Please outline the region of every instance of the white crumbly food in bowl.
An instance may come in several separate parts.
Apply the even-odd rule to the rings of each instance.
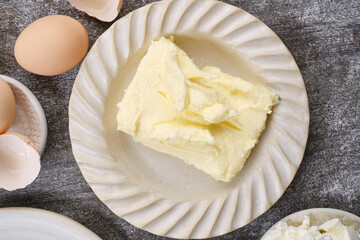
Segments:
[[[284,222],[280,222],[271,230],[266,234],[262,240],[360,240],[360,236],[358,232],[351,226],[346,226],[337,218],[335,218],[325,222],[319,226],[311,226],[310,217],[306,215],[301,225],[297,227],[291,226]]]

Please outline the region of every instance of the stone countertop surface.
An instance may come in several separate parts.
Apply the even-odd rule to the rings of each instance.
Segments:
[[[276,222],[287,215],[299,210],[318,207],[330,207],[344,210],[360,216],[360,44],[360,0],[226,0],[225,2],[242,8],[260,19],[278,34],[293,55],[303,75],[308,94],[311,118],[309,136],[304,159],[293,181],[280,200],[264,214],[246,226],[228,234],[213,239],[259,239]],[[18,65],[13,55],[13,48],[17,37],[24,28],[38,18],[53,14],[62,14],[70,16],[80,21],[88,32],[91,46],[95,41],[112,23],[104,23],[77,10],[64,0],[1,0],[0,7],[0,73],[15,78],[29,87],[39,100],[44,109],[48,123],[48,143],[42,159],[42,168],[39,176],[34,183],[25,188],[11,192],[0,190],[0,207],[31,207],[49,210],[66,216],[82,224],[104,239],[165,239],[136,228],[115,215],[96,197],[82,176],[72,154],[68,128],[68,103],[72,88],[79,66],[64,74],[53,77],[38,76],[27,72]],[[152,1],[125,0],[118,18]]]

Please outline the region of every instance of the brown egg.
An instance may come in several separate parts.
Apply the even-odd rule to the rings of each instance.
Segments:
[[[89,45],[88,35],[84,27],[76,20],[70,17],[62,15],[52,15],[38,19],[27,27],[24,30],[19,36],[15,44],[14,51],[15,57],[18,63],[25,69],[33,73],[41,75],[50,76],[61,74],[71,69],[81,62],[87,52]]]
[[[15,98],[13,93],[10,87],[7,82],[0,78],[0,134],[2,134],[6,132],[10,127],[13,121],[14,120],[16,107],[15,102]]]

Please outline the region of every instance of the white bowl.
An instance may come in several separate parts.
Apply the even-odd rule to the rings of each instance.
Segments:
[[[274,225],[266,232],[262,238],[263,239],[270,231],[274,229],[279,222],[285,222],[289,225],[294,226],[300,226],[304,220],[305,216],[309,216],[311,225],[316,225],[318,226],[325,222],[334,218],[338,218],[344,225],[349,226],[353,226],[356,231],[360,232],[360,217],[350,213],[341,210],[329,208],[312,208],[314,209],[309,209],[296,212],[282,219]]]
[[[0,239],[13,240],[25,239],[28,240],[93,240],[101,240],[100,238],[87,228],[71,219],[56,213],[40,209],[16,207],[12,207],[8,208],[0,208],[0,229],[1,235]]]
[[[10,86],[14,94],[16,103],[16,109],[15,118],[8,132],[12,132],[20,134],[25,136],[31,140],[34,144],[40,153],[43,154],[46,146],[48,129],[47,128],[47,123],[44,111],[38,100],[32,92],[24,85],[20,82],[10,77],[4,75],[0,75],[0,79],[1,78],[7,82]]]

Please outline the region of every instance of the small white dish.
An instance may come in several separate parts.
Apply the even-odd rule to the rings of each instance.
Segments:
[[[304,220],[305,216],[309,216],[311,225],[316,225],[318,226],[325,222],[334,218],[338,218],[344,225],[349,226],[353,226],[357,232],[360,232],[360,217],[357,216],[348,212],[336,209],[328,208],[314,208],[312,209],[308,209],[296,212],[282,219],[271,227],[264,235],[262,238],[263,240],[269,232],[274,229],[279,222],[286,222],[290,226],[300,226]]]
[[[302,160],[308,135],[309,115],[307,95],[301,74],[291,54],[275,33],[259,20],[248,13],[236,7],[219,1],[207,0],[173,0],[155,2],[138,9],[115,22],[96,42],[84,60],[75,81],[69,105],[69,127],[73,153],[83,175],[97,196],[116,214],[137,227],[155,234],[175,238],[205,238],[225,234],[247,224],[262,214],[279,199],[294,177]],[[219,182],[202,172],[176,158],[153,150],[133,141],[131,137],[116,130],[117,103],[122,99],[124,91],[132,79],[140,61],[146,52],[152,40],[174,34],[177,44],[201,67],[208,65],[217,67],[230,74],[254,82],[263,84],[280,96],[280,101],[267,121],[267,126],[241,172],[229,183]]]
[[[80,224],[64,216],[48,211],[31,208],[4,208],[0,209],[0,225],[1,239],[12,240],[26,239],[27,240],[85,240],[101,240],[98,236]]]
[[[25,136],[31,140],[41,154],[44,152],[46,144],[47,138],[47,123],[45,115],[42,107],[37,99],[31,91],[25,86],[20,82],[10,77],[4,75],[0,75],[0,79],[1,78],[7,82],[10,86],[14,94],[16,103],[16,112],[14,121],[10,128],[7,132],[12,132],[20,134]]]

